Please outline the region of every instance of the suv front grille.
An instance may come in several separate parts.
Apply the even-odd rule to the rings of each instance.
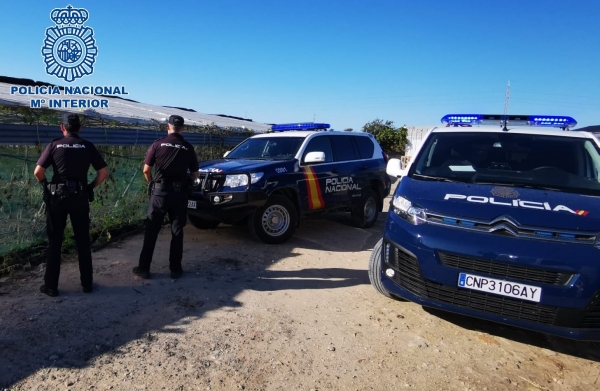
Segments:
[[[566,285],[571,278],[573,274],[546,270],[542,269],[519,266],[484,260],[441,252],[438,255],[442,264],[446,266],[463,270],[489,274],[497,276],[553,285]]]
[[[215,192],[219,191],[223,186],[225,182],[226,176],[225,174],[203,173],[199,173],[200,184],[193,189],[197,191]]]

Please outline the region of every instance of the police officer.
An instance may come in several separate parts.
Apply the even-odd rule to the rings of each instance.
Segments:
[[[198,176],[198,160],[193,146],[184,140],[182,135],[184,120],[181,116],[171,115],[168,121],[168,136],[155,141],[150,147],[146,155],[144,162],[143,174],[147,180],[150,197],[150,203],[147,214],[147,223],[143,246],[139,259],[139,265],[133,268],[133,273],[145,279],[150,278],[150,267],[158,235],[164,219],[168,213],[171,224],[171,231],[172,235],[170,247],[169,264],[172,278],[179,278],[183,272],[181,261],[183,254],[183,229],[187,222],[187,204],[190,179],[196,180]],[[151,175],[154,166],[154,177]]]
[[[84,293],[90,293],[93,289],[93,275],[91,249],[89,231],[90,224],[89,211],[89,203],[93,198],[93,189],[104,181],[109,175],[106,163],[92,142],[82,139],[79,135],[81,124],[78,114],[63,114],[60,127],[64,137],[52,140],[41,155],[33,174],[44,187],[44,200],[46,204],[46,227],[49,244],[46,268],[44,279],[45,284],[41,286],[40,291],[45,294],[53,297],[58,295],[58,285],[60,269],[62,244],[68,214],[73,228],[77,248],[81,283]],[[97,171],[96,177],[91,183],[87,184],[88,172],[90,165]],[[52,165],[53,173],[51,184],[46,181],[46,169]]]

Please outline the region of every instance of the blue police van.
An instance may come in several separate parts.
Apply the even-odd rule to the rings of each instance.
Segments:
[[[274,124],[270,132],[250,137],[219,159],[200,163],[200,178],[192,190],[188,203],[188,219],[196,227],[202,229],[215,228],[219,223],[236,224],[247,224],[251,232],[257,239],[270,244],[283,243],[292,236],[302,216],[313,213],[328,211],[348,211],[357,227],[366,228],[373,226],[383,206],[383,199],[390,194],[391,181],[386,172],[387,157],[372,134],[360,132],[343,132],[327,130],[331,125],[318,123]]]
[[[435,128],[423,139],[418,151],[405,168],[397,158],[389,161],[387,171],[391,176],[401,178],[393,196],[382,240],[374,247],[369,264],[369,278],[374,288],[385,296],[406,299],[422,305],[569,338],[584,340],[600,340],[600,143],[594,134],[569,130],[577,123],[572,117],[496,115],[447,115],[441,119],[446,126]]]

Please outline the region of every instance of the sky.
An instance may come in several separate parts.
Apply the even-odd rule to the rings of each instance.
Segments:
[[[359,129],[374,119],[393,121],[395,126],[438,126],[444,114],[502,114],[505,110],[507,86],[510,81],[509,114],[570,115],[578,121],[577,128],[600,124],[600,21],[600,0],[536,1],[510,0],[200,0],[144,1],[86,0],[0,0],[0,74],[63,85],[89,86],[108,85],[126,86],[130,99],[149,104],[190,108],[205,114],[227,114],[265,123],[324,122],[336,130]],[[69,6],[87,9],[90,16],[85,25],[93,28],[98,51],[93,74],[70,83],[47,74],[41,52],[47,28],[54,25],[50,17],[51,9]]]

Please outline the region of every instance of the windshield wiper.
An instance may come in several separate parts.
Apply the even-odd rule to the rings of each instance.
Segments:
[[[443,177],[433,176],[424,175],[420,174],[413,174],[412,177],[415,178],[419,178],[427,180],[437,181],[450,182],[456,183],[460,183],[462,181],[458,181]]]

